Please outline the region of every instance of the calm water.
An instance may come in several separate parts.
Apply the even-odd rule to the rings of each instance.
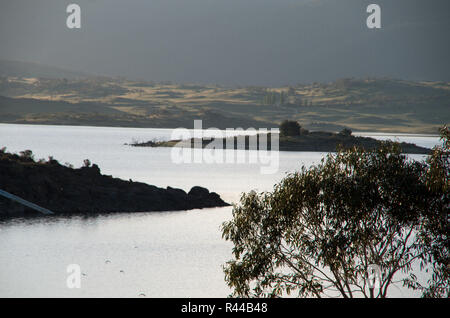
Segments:
[[[161,213],[120,214],[91,218],[77,217],[69,218],[53,217],[30,220],[17,219],[0,224],[0,297],[136,297],[143,293],[148,297],[226,297],[230,292],[223,279],[222,265],[231,258],[231,244],[222,240],[220,229],[221,223],[231,218],[231,208],[223,208]],[[103,173],[129,180],[140,181],[163,187],[170,186],[189,190],[192,186],[200,185],[218,193],[228,202],[237,202],[241,193],[254,189],[261,191],[270,190],[288,172],[319,162],[324,153],[280,152],[280,167],[278,173],[270,175],[260,174],[260,166],[256,164],[176,164],[171,162],[170,148],[136,148],[123,145],[134,140],[170,139],[171,129],[150,129],[15,125],[0,124],[0,147],[6,146],[8,150],[15,153],[30,148],[38,159],[51,156],[63,163],[67,162],[78,168],[86,158],[99,165]],[[67,273],[66,269],[68,264],[80,264],[83,275],[81,289],[67,289],[66,284]],[[429,147],[439,143],[438,137],[399,135],[394,138]],[[398,288],[393,288],[392,295],[411,295]],[[390,136],[374,134],[375,138],[385,139]],[[421,160],[422,156],[411,156]]]

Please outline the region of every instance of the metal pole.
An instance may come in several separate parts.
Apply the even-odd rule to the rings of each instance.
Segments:
[[[53,212],[49,210],[39,206],[35,204],[25,200],[19,197],[9,193],[0,189],[0,196],[2,196],[9,199],[17,202],[23,205],[42,213],[46,215],[50,215],[54,214]]]

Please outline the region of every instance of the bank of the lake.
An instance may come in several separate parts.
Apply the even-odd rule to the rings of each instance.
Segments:
[[[35,160],[31,150],[23,151],[19,155],[8,153],[4,148],[0,150],[0,189],[14,195],[50,210],[55,214],[84,214],[130,212],[175,211],[228,206],[217,193],[211,193],[208,189],[198,186],[192,187],[188,193],[181,189],[169,187],[165,189],[139,182],[127,181],[101,174],[99,167],[86,159],[83,167],[76,169],[69,166],[62,165],[52,157],[48,160]],[[0,217],[35,216],[40,216],[40,213],[8,199],[0,196]]]
[[[136,147],[170,147],[197,148],[245,150],[274,150],[304,152],[334,152],[341,147],[345,149],[355,147],[359,147],[369,150],[378,147],[382,141],[377,139],[365,136],[356,136],[330,132],[318,131],[314,131],[295,136],[285,136],[271,133],[265,134],[258,134],[251,136],[247,135],[218,138],[193,138],[180,140],[134,142],[129,145]],[[399,142],[400,148],[403,153],[414,154],[430,154],[430,149],[407,142]],[[275,145],[272,145],[275,139],[279,142]]]
[[[140,297],[226,297],[231,293],[224,281],[223,264],[232,258],[232,244],[222,239],[220,227],[223,222],[231,219],[232,207],[224,207],[154,213],[117,213],[88,217],[84,215],[26,219],[18,218],[0,222],[0,297]],[[52,156],[64,164],[68,163],[80,168],[87,157],[100,167],[102,173],[117,178],[150,184],[164,188],[168,186],[179,188],[188,192],[194,185],[201,185],[218,194],[228,203],[237,202],[241,193],[253,190],[268,191],[288,173],[318,163],[327,154],[322,152],[279,152],[279,169],[273,174],[260,174],[260,164],[244,163],[204,164],[193,163],[178,164],[171,161],[171,148],[149,148],[131,147],[123,145],[135,138],[146,140],[171,140],[172,129],[155,129],[20,125],[0,125],[0,145],[5,146],[9,152],[19,152],[25,149],[32,149],[36,159]],[[431,149],[440,139],[434,136],[396,135],[373,137],[412,142]],[[69,289],[66,285],[68,264],[80,264],[82,275],[81,289]],[[420,295],[395,285],[389,293],[390,297],[401,296],[408,297]],[[424,155],[408,155],[411,159],[424,160]],[[235,156],[244,156],[252,151],[236,151]]]

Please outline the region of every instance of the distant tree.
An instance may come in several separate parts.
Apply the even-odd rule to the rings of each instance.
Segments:
[[[352,134],[352,130],[348,128],[345,128],[341,130],[340,133],[341,135],[346,136],[351,136]]]
[[[312,106],[312,100],[310,99],[305,99],[307,98],[303,99],[303,106]]]
[[[341,150],[336,154],[331,154],[319,165],[289,175],[276,185],[273,192],[259,194],[252,192],[243,195],[240,202],[233,210],[233,219],[223,224],[223,237],[234,244],[233,250],[234,258],[224,266],[225,278],[235,296],[276,297],[293,293],[299,296],[386,297],[390,286],[397,280],[407,283],[409,278],[398,277],[398,272],[414,277],[413,263],[431,258],[430,251],[420,233],[425,232],[438,249],[447,237],[440,239],[443,229],[430,233],[422,219],[437,220],[447,205],[445,189],[439,186],[433,191],[424,179],[427,169],[425,162],[411,161],[401,154],[399,144],[381,142],[379,148],[368,151],[360,149]],[[375,285],[370,273],[374,266],[382,270]],[[439,272],[442,278],[449,277],[443,272]],[[443,180],[439,171],[439,184]]]
[[[310,132],[306,129],[301,127],[300,130],[300,135],[308,135],[309,133]]]
[[[73,169],[74,167],[71,163],[67,162],[66,161],[64,165],[68,168]]]
[[[266,91],[266,93],[263,98],[263,104],[266,105],[273,105],[277,104],[277,100],[281,101],[280,102],[280,105],[285,103],[286,99],[286,97],[284,93],[282,92],[281,94],[274,92]]]
[[[34,160],[34,156],[32,151],[30,150],[24,150],[19,153],[21,158],[28,160]]]
[[[284,105],[285,103],[285,95],[283,91],[280,93],[280,105]]]
[[[276,104],[277,100],[277,94],[276,92],[272,92],[271,95],[271,105],[272,105]]]
[[[283,136],[296,136],[300,135],[300,131],[301,127],[297,121],[294,121],[286,120],[282,122],[280,126],[280,134]]]
[[[263,98],[263,104],[266,105],[271,105],[272,103],[272,94],[268,91],[266,89],[266,92]]]
[[[91,161],[88,159],[84,159],[83,162],[83,167],[87,167],[87,168],[91,166]]]

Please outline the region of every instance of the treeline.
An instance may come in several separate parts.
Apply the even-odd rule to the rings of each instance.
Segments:
[[[262,100],[262,105],[286,106],[312,106],[313,104],[312,100],[305,97],[296,93],[295,89],[291,87],[286,91],[279,91],[281,92],[266,90]]]

